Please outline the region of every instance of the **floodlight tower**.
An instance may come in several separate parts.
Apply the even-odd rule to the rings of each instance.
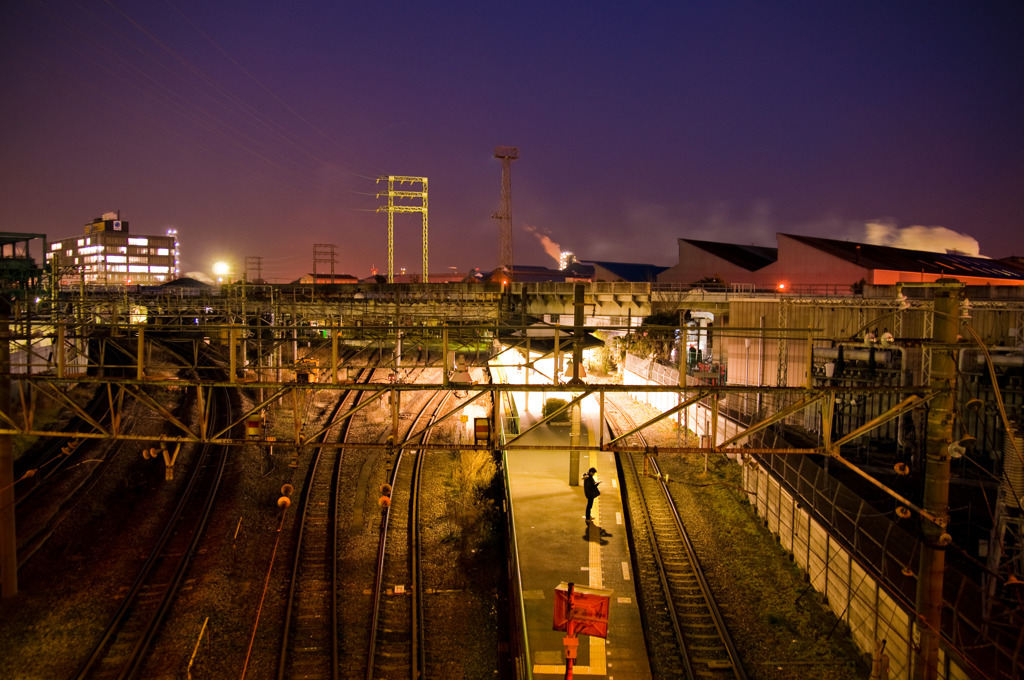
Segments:
[[[495,148],[494,157],[502,160],[502,178],[501,205],[499,211],[493,214],[492,217],[499,220],[499,266],[505,270],[511,281],[513,270],[513,260],[512,227],[510,209],[511,182],[510,169],[511,162],[519,157],[519,151],[517,147],[499,146]]]

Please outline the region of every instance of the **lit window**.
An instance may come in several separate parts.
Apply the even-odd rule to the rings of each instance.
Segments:
[[[131,272],[139,272],[144,273],[148,272],[148,267],[143,265],[129,265],[128,269],[130,273]]]
[[[157,273],[169,273],[170,268],[166,266],[154,266],[149,267],[150,272]]]
[[[128,240],[128,245],[143,246],[148,246],[148,239],[141,237],[130,237]]]
[[[157,255],[160,256],[167,256],[171,253],[170,252],[168,248],[158,248],[157,251]]]
[[[127,258],[122,255],[106,255],[106,262],[111,263],[127,263]]]

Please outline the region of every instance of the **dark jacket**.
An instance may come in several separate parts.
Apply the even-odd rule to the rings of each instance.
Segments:
[[[595,498],[601,494],[598,488],[598,484],[591,475],[585,473],[583,476],[585,497],[589,499],[591,498]]]

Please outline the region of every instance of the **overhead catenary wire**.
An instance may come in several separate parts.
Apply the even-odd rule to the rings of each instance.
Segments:
[[[35,24],[55,41],[83,60],[157,104],[161,109],[220,139],[299,182],[306,183],[330,167],[358,179],[373,179],[380,174],[354,170],[343,162],[325,157],[322,144],[314,143],[226,87],[156,34],[111,1],[104,3],[133,29],[158,48],[157,55],[91,8],[72,0],[71,4],[88,18],[87,22],[75,21],[73,16],[57,12],[47,4],[35,3],[45,13],[29,17],[19,8],[22,17],[35,19]],[[189,20],[189,26],[214,46],[234,68],[252,79],[293,117],[319,136],[326,134],[274,93]],[[228,155],[178,130],[150,112],[140,114],[205,152],[232,160]],[[105,99],[126,103],[123,94],[101,86],[92,88],[100,93],[107,89]],[[342,185],[339,193],[373,196],[372,192]],[[138,59],[126,59],[121,48],[129,48]],[[334,195],[347,209],[356,210],[360,208]],[[256,171],[252,164],[242,164],[248,172]],[[165,54],[172,62],[158,58],[158,54]],[[81,82],[81,73],[70,78]],[[276,179],[272,174],[262,173],[268,179]],[[117,45],[121,51],[113,50],[110,45]]]
[[[336,147],[354,157],[355,153],[342,146],[338,140],[327,133],[310,121],[276,93],[267,86],[254,74],[242,65],[219,44],[186,15],[170,0],[165,0],[166,4],[176,12],[231,63],[254,82],[283,107],[311,129],[318,133],[322,138],[333,143]],[[374,180],[382,173],[376,172],[368,174],[355,171],[348,168],[342,168],[355,176],[363,179]],[[367,191],[367,195],[373,195]]]
[[[61,23],[79,41],[69,41],[44,26],[40,28],[80,57],[170,112],[278,169],[300,181],[308,180],[308,176],[268,156],[272,151],[250,136],[240,131],[236,138],[224,133],[223,128],[234,129],[231,124],[192,101],[186,107],[182,102],[182,98],[173,96],[165,86],[148,73],[112,50],[105,44],[63,17],[54,14],[54,20]],[[187,136],[161,118],[153,115],[120,94],[108,91],[108,96],[86,101],[94,105],[101,101],[117,100],[119,106],[130,106],[149,123],[159,126],[191,145],[196,145],[196,140]],[[231,162],[237,162],[228,155],[208,145],[202,145],[203,152],[217,155]],[[81,81],[81,75],[70,73],[49,59],[51,67],[65,73],[70,79]],[[261,172],[251,165],[238,163],[248,171]],[[96,56],[101,56],[113,63],[105,63]],[[275,180],[270,174],[262,173],[267,179]],[[315,169],[306,165],[305,170],[311,173]],[[195,88],[182,80],[183,86]],[[82,49],[79,45],[87,45],[89,50]],[[102,92],[102,87],[94,87],[96,91]]]

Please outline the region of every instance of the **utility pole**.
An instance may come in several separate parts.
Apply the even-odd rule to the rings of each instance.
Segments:
[[[511,194],[511,179],[510,168],[511,162],[519,158],[519,151],[517,147],[499,146],[495,148],[494,157],[502,160],[502,176],[501,205],[499,211],[491,216],[499,221],[499,266],[507,272],[509,282],[511,282],[513,273],[513,257],[512,228],[510,208]]]
[[[934,289],[933,351],[929,387],[937,393],[930,403],[927,418],[927,437],[923,507],[935,520],[921,519],[921,547],[915,608],[919,643],[913,665],[913,680],[935,680],[938,676],[938,654],[941,634],[945,551],[952,539],[947,532],[949,504],[950,462],[949,446],[952,442],[956,385],[956,361],[953,349],[957,341],[959,292],[963,284],[946,279],[936,283]]]

